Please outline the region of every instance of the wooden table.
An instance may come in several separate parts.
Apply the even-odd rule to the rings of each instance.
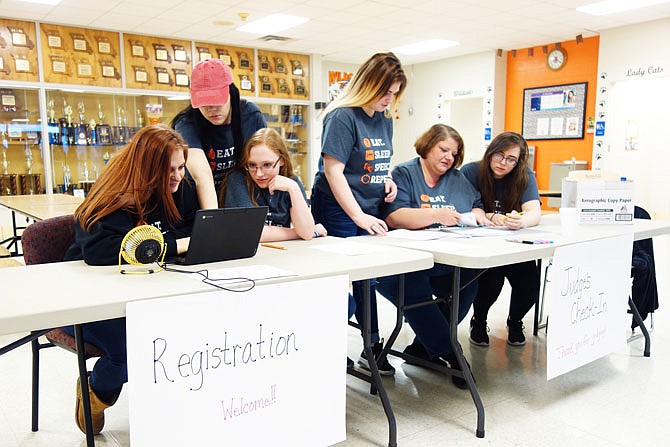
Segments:
[[[26,222],[41,220],[72,214],[85,199],[64,194],[41,194],[39,195],[30,195],[0,196],[0,205],[1,205],[11,210],[12,214],[13,236],[2,241],[0,244],[8,243],[7,248],[15,247],[11,254],[14,256],[20,255],[18,244],[21,238],[19,231],[25,229],[25,226],[17,224],[17,213],[26,216]]]

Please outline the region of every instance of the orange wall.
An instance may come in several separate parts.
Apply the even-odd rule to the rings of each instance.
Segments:
[[[552,71],[547,67],[546,56],[542,50],[542,46],[534,47],[534,55],[529,57],[527,49],[517,50],[516,57],[512,57],[511,52],[507,52],[507,73],[505,130],[522,133],[523,96],[525,88],[529,88],[583,82],[587,82],[586,114],[585,125],[588,118],[595,116],[595,107],[599,37],[591,37],[578,44],[574,40],[561,43],[561,47],[567,52],[567,62],[559,71]],[[584,160],[591,166],[593,139],[594,134],[585,132],[584,139],[552,140],[532,140],[527,143],[536,147],[535,168],[539,189],[549,189],[550,163],[573,159]],[[548,44],[550,50],[554,48],[554,44]]]

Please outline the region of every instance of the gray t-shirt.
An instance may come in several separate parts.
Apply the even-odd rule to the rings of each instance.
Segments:
[[[527,167],[528,179],[528,184],[521,197],[520,202],[522,205],[527,202],[533,200],[540,200],[535,176],[532,170]],[[468,179],[473,186],[479,190],[478,183],[478,172],[481,161],[468,163],[460,168],[461,173]],[[501,179],[496,179],[494,182],[495,191],[494,192],[495,199],[501,203],[506,190],[509,177],[506,176]],[[497,210],[503,214],[514,210]],[[496,210],[487,210],[484,212],[495,212]]]
[[[453,168],[441,176],[435,187],[431,187],[426,184],[422,170],[419,157],[400,164],[393,170],[392,177],[398,187],[398,193],[394,202],[387,204],[385,217],[395,210],[402,208],[451,208],[460,213],[471,212],[473,208],[481,208],[482,206],[480,194],[458,170]]]
[[[331,156],[345,164],[344,174],[355,199],[363,211],[374,216],[380,216],[380,207],[385,196],[385,181],[388,175],[391,157],[393,153],[392,145],[393,129],[392,119],[385,117],[383,112],[377,112],[370,118],[361,107],[342,107],[331,112],[325,117],[322,138],[322,153]],[[321,192],[332,197],[332,192],[325,176],[322,156],[319,162],[319,169],[316,175],[314,187]]]
[[[175,123],[175,128],[182,136],[189,147],[203,149],[212,172],[217,191],[219,190],[222,181],[228,171],[234,167],[239,158],[235,152],[241,152],[243,148],[235,148],[231,124],[213,125],[204,119],[201,127],[191,115],[186,115]],[[256,104],[242,99],[240,111],[242,130],[242,141],[246,142],[256,130],[267,127],[261,111]],[[196,109],[194,113],[201,113]]]
[[[292,206],[289,192],[283,191],[276,191],[271,195],[267,188],[261,189],[256,187],[254,192],[257,205],[254,205],[247,189],[245,175],[237,169],[229,174],[226,190],[224,206],[229,207],[242,207],[265,206],[269,208],[266,220],[266,225],[277,226],[291,228],[291,221],[290,210]],[[295,175],[292,179],[298,184],[303,196],[306,201],[306,196],[303,185]]]

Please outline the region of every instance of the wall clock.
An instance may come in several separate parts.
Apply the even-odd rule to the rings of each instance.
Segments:
[[[567,59],[567,55],[566,51],[561,48],[556,48],[549,52],[547,56],[547,63],[548,67],[552,70],[558,70],[562,68],[566,63]]]

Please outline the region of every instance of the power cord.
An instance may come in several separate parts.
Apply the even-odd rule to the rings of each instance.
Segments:
[[[198,274],[203,277],[202,282],[206,284],[226,291],[237,292],[245,292],[249,291],[255,287],[256,283],[253,279],[244,277],[218,278],[210,278],[208,269],[196,270],[198,271],[183,270],[170,267],[164,261],[163,264],[157,261],[157,265],[166,271],[190,274]],[[220,281],[232,281],[234,280],[251,283],[247,286],[242,288],[230,288],[214,283]]]

